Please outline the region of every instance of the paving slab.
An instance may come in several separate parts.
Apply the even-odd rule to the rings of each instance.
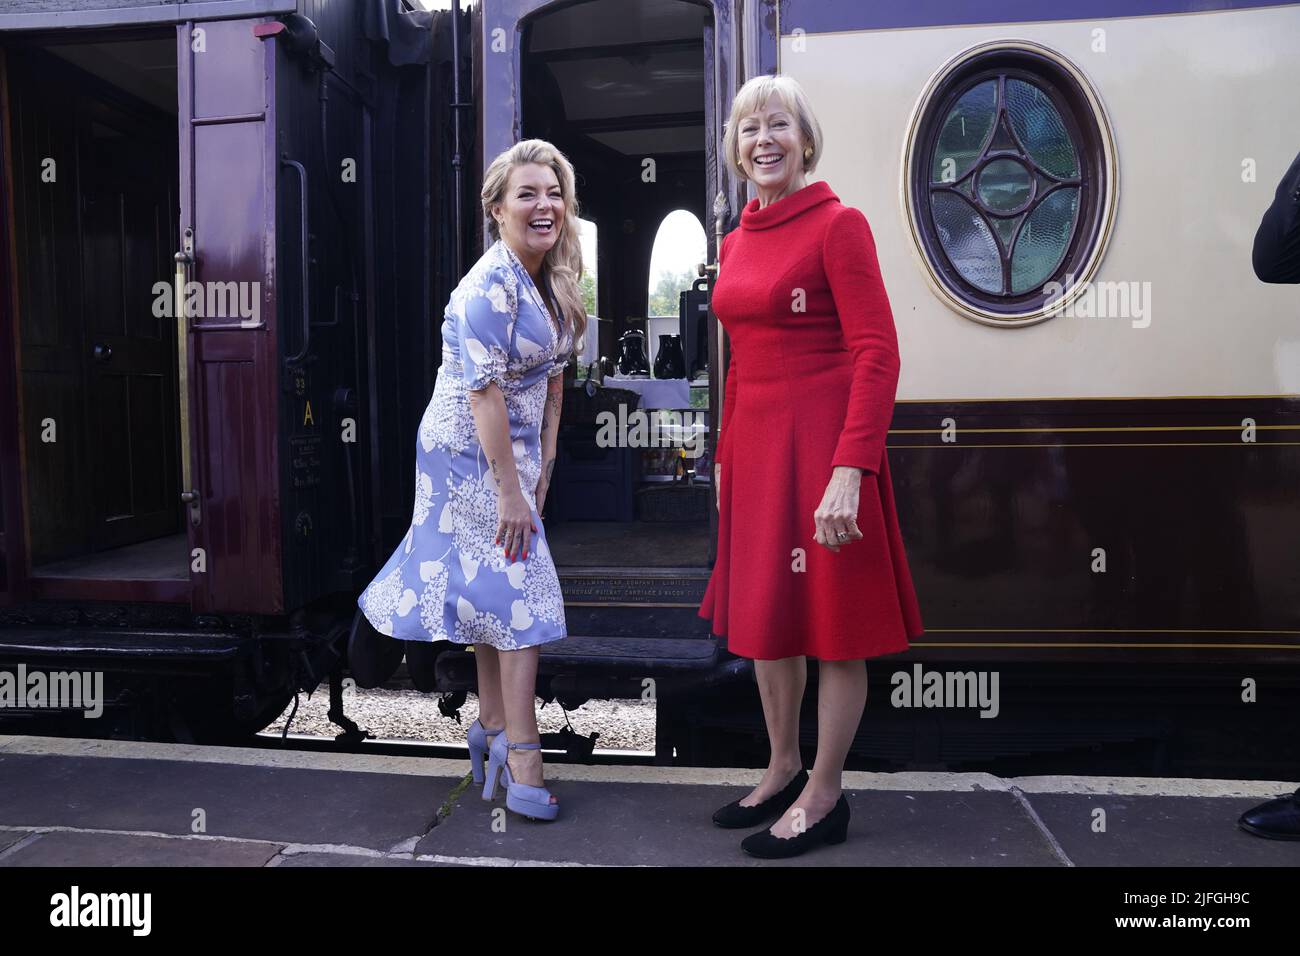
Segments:
[[[1300,844],[1262,840],[1238,830],[1235,819],[1245,810],[1295,784],[1150,778],[1029,777],[1006,780],[982,774],[850,774],[845,778],[852,815],[848,842],[787,861],[759,861],[745,855],[738,844],[750,831],[721,830],[709,820],[713,811],[746,792],[757,772],[682,768],[556,766],[550,785],[562,803],[561,818],[550,824],[528,821],[504,809],[504,789],[490,805],[459,775],[465,762],[371,755],[317,754],[0,737],[0,848],[0,866],[212,865],[321,867],[598,865],[737,866],[1297,866]],[[200,809],[208,838],[197,838],[191,829]],[[1096,810],[1105,810],[1105,832],[1093,832]]]
[[[1062,794],[1026,794],[1026,798],[1075,866],[1112,866],[1127,865],[1220,867],[1243,866],[1300,866],[1300,842],[1269,840],[1250,835],[1235,824],[1241,814],[1262,801],[1255,798],[1211,798],[1188,796],[1138,796]],[[1105,832],[1093,832],[1094,820],[1102,820],[1097,811],[1104,811]]]
[[[0,824],[31,827],[56,826],[190,835],[197,810],[204,812],[205,834],[308,844],[343,844],[385,850],[426,832],[458,779],[397,774],[340,773],[327,770],[126,758],[49,756],[0,754]]]
[[[223,840],[188,840],[144,835],[57,831],[40,834],[38,839],[0,861],[0,866],[19,867],[146,867],[263,866],[280,851],[279,845]]]
[[[0,854],[3,854],[5,850],[29,836],[32,831],[18,830],[0,830]]]
[[[745,790],[728,787],[558,781],[548,785],[561,803],[561,819],[548,823],[530,821],[505,810],[503,790],[492,804],[481,800],[481,790],[472,787],[457,798],[448,817],[417,844],[416,853],[585,864],[698,866],[789,865],[799,866],[994,865],[1046,866],[1060,863],[1051,846],[1012,794],[1004,792],[847,792],[852,815],[847,842],[786,861],[757,860],[744,853],[738,845],[752,830],[725,830],[711,824],[712,811],[744,794]]]
[[[341,853],[308,852],[283,855],[276,866],[281,867],[358,867],[375,868],[398,867],[443,867],[457,865],[447,863],[388,857],[372,857]]]

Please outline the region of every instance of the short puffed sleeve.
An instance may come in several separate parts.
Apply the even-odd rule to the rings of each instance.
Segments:
[[[509,282],[502,266],[492,269],[460,298],[454,310],[455,325],[465,388],[478,391],[492,382],[503,388],[510,358],[511,339],[517,315],[517,299],[509,293]]]

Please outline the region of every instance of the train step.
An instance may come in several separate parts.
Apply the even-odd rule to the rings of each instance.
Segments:
[[[176,630],[116,629],[31,626],[0,628],[0,661],[68,660],[89,661],[102,658],[136,658],[150,662],[171,661],[207,661],[232,659],[249,650],[252,644],[238,635]]]
[[[592,636],[571,636],[541,647],[540,655],[542,664],[552,666],[606,668],[613,664],[642,672],[659,671],[684,671],[706,669],[713,666],[720,650],[713,638],[635,638]]]
[[[600,636],[571,636],[543,646],[540,650],[539,671],[563,687],[583,696],[633,697],[642,696],[647,678],[662,679],[672,685],[706,679],[719,668],[722,655],[716,639],[636,638]],[[437,687],[442,690],[474,690],[476,676],[476,664],[472,653],[459,647],[439,653],[436,662]]]

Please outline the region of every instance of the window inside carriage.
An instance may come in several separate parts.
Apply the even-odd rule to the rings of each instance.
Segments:
[[[1068,291],[1090,276],[1099,260],[1113,212],[1115,185],[1113,138],[1099,100],[1080,71],[1055,52],[1042,47],[997,43],[979,47],[949,64],[932,83],[914,117],[907,171],[907,203],[914,237],[938,289],[956,310],[976,320],[998,324],[1019,324],[1044,319],[1071,297]]]

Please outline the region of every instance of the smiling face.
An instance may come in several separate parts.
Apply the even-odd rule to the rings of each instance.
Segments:
[[[758,111],[741,118],[738,132],[737,143],[740,164],[746,176],[761,193],[779,196],[798,188],[803,180],[803,153],[806,143],[793,113],[784,106],[774,95]]]
[[[500,234],[525,264],[533,269],[558,240],[565,221],[566,210],[561,188],[554,170],[548,165],[528,163],[515,166],[510,174],[503,199],[493,207],[493,215],[497,222]]]

